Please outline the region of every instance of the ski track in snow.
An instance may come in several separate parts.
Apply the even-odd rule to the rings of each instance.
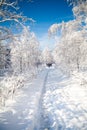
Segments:
[[[14,98],[14,102],[7,105],[7,111],[0,114],[0,130],[87,130],[87,89],[81,88],[78,87],[78,84],[72,83],[72,81],[67,77],[62,75],[61,72],[55,69],[44,69],[38,76],[34,81],[33,83],[26,83],[25,87],[16,94]]]

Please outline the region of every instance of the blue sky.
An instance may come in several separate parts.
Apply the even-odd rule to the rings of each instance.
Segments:
[[[36,35],[40,41],[41,42],[41,46],[44,47],[46,46],[46,44],[51,47],[55,45],[52,45],[54,41],[52,39],[50,40],[47,35],[48,28],[53,24],[55,23],[59,23],[63,21],[67,21],[73,19],[72,8],[67,4],[66,0],[31,0],[34,2],[28,2],[30,3],[24,2],[26,1],[20,3],[21,9],[21,10],[25,16],[33,18],[36,22],[37,23],[31,24],[33,23],[29,24],[30,26],[31,31],[34,31]]]

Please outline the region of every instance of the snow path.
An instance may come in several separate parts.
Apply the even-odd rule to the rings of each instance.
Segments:
[[[63,75],[62,74],[59,70],[54,69],[50,68],[52,69],[46,69],[42,71],[34,81],[33,83],[26,83],[25,87],[21,89],[23,90],[18,91],[14,97],[14,101],[13,103],[8,101],[7,103],[7,107],[6,109],[7,111],[0,114],[0,130],[87,130],[87,86],[82,86],[82,81],[81,83],[82,78],[78,78],[81,76],[77,74],[75,78],[75,76],[70,78]]]
[[[39,113],[40,106],[41,104],[42,96],[45,90],[45,89],[44,85],[45,86],[48,73],[48,72],[50,70],[46,69],[42,71],[34,81],[33,83],[26,83],[25,87],[21,90],[16,93],[14,97],[14,102],[9,101],[7,102],[6,111],[5,111],[2,113],[0,113],[0,130],[33,130],[37,129],[38,130],[39,128],[38,120],[39,121],[40,121],[40,117],[38,113]]]
[[[35,124],[34,130],[38,130],[42,129],[43,115],[44,115],[43,110],[44,112],[43,105],[43,97],[46,91],[46,85],[49,71],[51,70],[49,69],[48,68],[47,73],[44,80],[42,89],[39,102],[38,104],[37,117],[36,126]]]

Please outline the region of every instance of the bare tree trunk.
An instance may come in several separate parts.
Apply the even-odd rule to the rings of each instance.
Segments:
[[[80,67],[79,60],[79,56],[77,59],[77,69],[79,73]]]
[[[77,69],[79,73],[80,67],[80,43],[78,41],[78,48],[77,52],[78,50],[77,55]]]
[[[24,72],[23,71],[22,62],[22,57],[20,57],[20,73]]]

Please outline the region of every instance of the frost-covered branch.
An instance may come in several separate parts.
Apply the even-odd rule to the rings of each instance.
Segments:
[[[73,9],[72,9],[74,17],[75,16],[74,20],[71,20],[67,22],[55,23],[49,28],[48,32],[51,36],[53,35],[57,35],[58,37],[57,45],[56,46],[54,50],[54,57],[55,61],[59,68],[61,68],[63,71],[71,73],[73,71],[85,70],[83,69],[86,68],[87,68],[87,50],[86,52],[87,46],[87,21],[87,0],[77,0],[79,1],[71,0],[67,0],[73,4]]]

